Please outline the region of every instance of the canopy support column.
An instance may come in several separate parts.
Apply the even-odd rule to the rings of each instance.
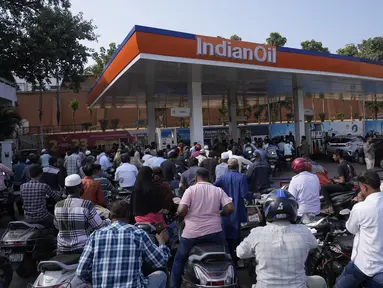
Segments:
[[[154,98],[155,94],[155,84],[154,71],[154,67],[153,63],[148,62],[146,68],[146,85],[146,105],[147,127],[147,133],[149,145],[151,142],[155,142],[156,118],[155,110],[156,106],[156,103]]]
[[[301,141],[301,136],[305,135],[305,129],[304,108],[304,92],[303,88],[294,88],[293,92],[294,106],[295,131],[295,140],[297,145],[300,145]]]
[[[236,92],[236,88],[234,84],[231,84],[228,90],[228,100],[229,120],[230,118],[229,127],[229,133],[234,142],[237,142],[239,133],[238,134],[237,119],[237,109]]]
[[[202,98],[201,69],[201,65],[190,65],[189,68],[188,94],[188,98],[190,110],[190,137],[191,143],[196,142],[202,145],[203,147],[204,143],[203,120],[202,107]]]

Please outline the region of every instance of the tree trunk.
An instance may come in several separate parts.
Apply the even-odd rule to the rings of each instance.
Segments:
[[[313,120],[315,123],[315,118],[316,120],[315,115],[315,97],[313,94],[312,99],[312,104],[313,116]]]
[[[325,100],[323,97],[322,102],[322,112],[325,113]]]
[[[57,125],[60,125],[60,120],[61,116],[60,109],[60,91],[59,78],[57,75],[56,80],[57,87],[56,90],[56,115]]]
[[[72,117],[73,127],[74,131],[76,131],[75,120],[75,112],[77,111],[73,110],[72,113]]]
[[[44,147],[44,139],[43,122],[43,118],[42,120],[43,114],[43,94],[42,85],[42,81],[39,82],[40,87],[39,104],[39,113],[40,131],[40,139],[42,147]]]
[[[210,107],[209,102],[210,98],[208,95],[207,103],[208,117],[208,125],[210,128]]]
[[[352,101],[351,103],[352,99],[350,102],[350,112],[351,116],[350,114],[351,118],[350,116],[351,121],[353,121],[353,112]]]

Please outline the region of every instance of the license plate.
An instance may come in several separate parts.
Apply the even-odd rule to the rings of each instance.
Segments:
[[[255,215],[249,215],[248,218],[249,222],[258,222],[260,221],[259,216],[258,214],[253,214]]]
[[[9,257],[10,262],[21,262],[23,261],[23,257],[25,255],[22,253],[18,253],[16,254],[11,254]]]

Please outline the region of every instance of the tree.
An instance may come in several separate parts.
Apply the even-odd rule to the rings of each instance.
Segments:
[[[0,3],[0,76],[10,81],[14,81],[13,74],[18,76],[18,69],[22,67],[27,60],[33,62],[34,58],[27,58],[23,57],[24,53],[33,49],[33,47],[28,47],[24,41],[24,33],[30,19],[37,17],[45,7],[55,7],[70,8],[70,0],[2,0]]]
[[[79,100],[75,98],[70,102],[69,106],[72,110],[72,119],[74,127],[75,129],[75,114],[79,107],[80,102],[79,101]]]
[[[310,51],[324,52],[329,53],[329,49],[327,47],[323,47],[323,46],[322,42],[320,42],[313,40],[310,41],[308,40],[301,42],[301,45],[302,49]]]
[[[341,48],[337,50],[337,54],[346,56],[359,57],[359,52],[357,46],[355,44],[351,43],[352,44],[348,44],[343,48]]]
[[[113,41],[112,43],[110,43],[108,48],[106,49],[103,47],[100,48],[100,52],[95,52],[92,54],[92,58],[95,62],[96,63],[86,68],[86,74],[91,75],[97,76],[98,78],[102,72],[110,59],[115,52],[117,51],[118,47]]]
[[[375,38],[370,38],[366,40],[363,40],[361,44],[358,44],[358,48],[360,53],[360,57],[363,58],[378,61],[383,61],[383,37],[373,37]]]
[[[275,46],[279,46],[283,47],[286,43],[287,42],[287,38],[282,36],[280,33],[276,32],[271,32],[269,37],[266,39],[266,43],[269,45]]]
[[[21,118],[18,113],[17,113],[13,107],[1,107],[0,110],[0,140],[8,139],[13,138],[17,130],[17,128],[20,124]]]
[[[236,34],[233,35],[229,38],[232,40],[242,41],[242,38]]]
[[[367,109],[369,110],[373,113],[373,117],[376,121],[378,118],[378,113],[381,108],[383,108],[383,103],[377,101],[377,97],[375,93],[373,96],[373,101],[366,101],[365,104]]]

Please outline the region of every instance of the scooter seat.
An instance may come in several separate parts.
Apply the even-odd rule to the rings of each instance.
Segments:
[[[62,263],[66,265],[71,265],[76,264],[78,263],[81,256],[81,254],[59,254],[50,259],[50,261],[56,261]]]
[[[222,258],[226,258],[228,255],[225,250],[225,246],[214,244],[206,243],[208,244],[203,244],[195,246],[192,248],[189,254],[189,260],[192,261],[200,261],[207,257]]]

